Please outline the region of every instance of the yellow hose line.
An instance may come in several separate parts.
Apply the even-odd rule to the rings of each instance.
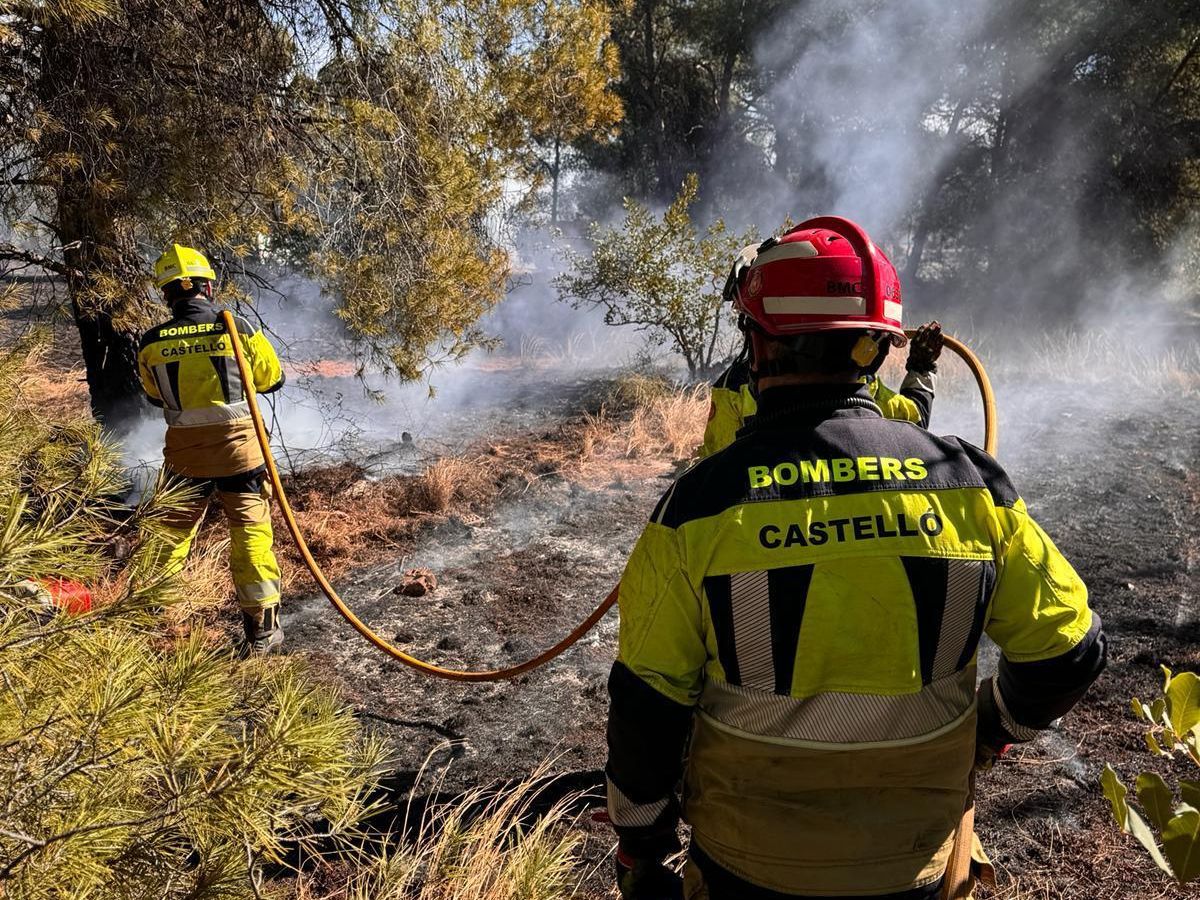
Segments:
[[[984,448],[990,455],[995,456],[998,448],[998,417],[994,393],[988,376],[980,360],[964,343],[949,335],[943,335],[945,346],[961,358],[973,374],[983,403],[985,433]],[[916,330],[908,329],[905,333],[911,338],[916,334]]]
[[[456,670],[434,665],[407,654],[380,636],[358,618],[340,597],[312,555],[288,500],[269,443],[269,436],[256,401],[253,377],[248,369],[232,313],[225,309],[221,314],[226,331],[229,336],[249,406],[257,438],[263,453],[269,477],[289,531],[310,573],[333,606],[353,628],[373,645],[399,662],[428,675],[455,681],[484,682],[510,679],[542,666],[570,648],[592,628],[617,602],[619,586],[613,588],[601,604],[581,623],[559,642],[532,658],[512,667],[481,671]],[[945,345],[961,356],[974,373],[984,399],[987,438],[984,443],[989,452],[994,452],[996,431],[994,398],[986,374],[978,360],[965,345],[947,336]]]
[[[429,675],[455,681],[478,682],[511,679],[545,664],[572,646],[598,622],[616,602],[618,591],[616,586],[600,605],[578,626],[559,642],[531,659],[511,667],[487,671],[467,671],[444,668],[413,657],[388,642],[360,620],[338,595],[311,554],[286,495],[269,444],[269,438],[255,396],[253,376],[248,370],[233,315],[226,309],[221,315],[227,332],[230,338],[258,440],[263,452],[269,476],[289,531],[307,567],[325,595],[346,621],[360,634],[376,647],[401,663]]]

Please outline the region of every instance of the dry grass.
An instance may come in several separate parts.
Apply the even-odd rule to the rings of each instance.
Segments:
[[[476,520],[499,492],[499,480],[507,474],[526,472],[533,462],[520,456],[496,458],[481,456],[437,458],[420,476],[404,475],[372,478],[359,466],[347,463],[304,471],[285,479],[285,488],[310,549],[327,576],[335,580],[351,569],[403,553],[419,530],[431,520],[454,516]],[[174,640],[199,633],[205,646],[220,644],[238,627],[228,557],[228,526],[216,502],[210,504],[182,576],[189,590],[164,612],[164,637]],[[278,505],[273,503],[274,550],[283,570],[283,598],[317,588],[290,536]],[[98,603],[121,594],[123,586],[115,580],[92,585]]]
[[[328,576],[336,580],[352,568],[402,554],[429,520],[455,516],[472,522],[485,514],[502,490],[521,490],[538,477],[551,475],[599,477],[638,477],[667,461],[690,458],[701,442],[707,408],[707,388],[680,389],[661,377],[633,374],[616,379],[602,396],[600,410],[543,435],[520,435],[498,446],[481,445],[469,454],[434,459],[422,474],[371,478],[362,467],[349,463],[305,471],[284,480],[299,523],[316,558]],[[233,586],[228,567],[228,528],[219,509],[209,508],[184,573],[189,592],[164,616],[164,637],[174,640],[198,633],[205,645],[217,644],[238,628]],[[80,369],[50,366],[51,354],[43,348],[22,362],[20,385],[22,400],[55,417],[88,414],[87,388]],[[283,569],[285,597],[315,588],[276,505],[274,514],[275,548]],[[124,585],[105,581],[92,585],[98,602],[121,593]]]
[[[68,367],[56,364],[55,355],[48,344],[35,345],[21,362],[19,388],[23,400],[38,410],[41,415],[52,421],[65,421],[90,414],[88,389],[82,366]]]
[[[679,388],[673,381],[662,375],[631,372],[620,375],[609,384],[604,396],[604,406],[613,411],[631,412],[677,392]]]
[[[707,386],[698,386],[656,398],[634,410],[627,429],[626,456],[668,455],[673,459],[687,459],[694,455],[703,438],[709,402],[709,390]]]
[[[443,457],[430,464],[422,475],[409,484],[410,502],[414,510],[441,515],[448,513],[457,505],[473,506],[488,500],[493,492],[488,489],[494,484],[486,458]]]
[[[1026,333],[972,332],[957,334],[980,358],[994,382],[1010,379],[1036,379],[1049,383],[1066,383],[1084,386],[1111,384],[1123,384],[1142,393],[1177,393],[1191,396],[1200,393],[1200,346],[1189,344],[1177,334],[1174,345],[1168,346],[1160,337],[1143,341],[1126,333],[1072,328],[1058,328]],[[974,392],[973,381],[968,370],[951,351],[944,351],[942,359],[949,361],[939,369],[938,396],[947,396],[957,391]],[[888,360],[881,374],[888,385],[898,384],[903,377],[902,353]]]
[[[578,455],[583,464],[595,464],[616,458],[632,459],[665,458],[672,460],[686,460],[692,458],[703,439],[709,401],[709,388],[703,385],[689,388],[665,387],[657,380],[641,379],[621,383],[614,389],[611,406],[608,402],[596,413],[583,416],[578,431]]]
[[[401,552],[430,517],[474,517],[486,508],[498,493],[498,481],[509,469],[522,467],[521,459],[502,461],[475,454],[468,457],[445,457],[434,460],[420,476],[398,475],[371,479],[361,467],[348,463],[305,471],[285,479],[285,487],[301,528],[314,555],[328,576],[336,579],[351,568]],[[312,588],[311,579],[286,530],[286,526],[276,505],[274,512],[277,552],[284,568],[285,589]]]
[[[580,794],[568,794],[544,811],[537,810],[537,794],[547,783],[544,766],[519,785],[503,792],[471,791],[455,802],[429,808],[415,828],[416,839],[395,842],[387,852],[340,874],[299,875],[291,896],[298,900],[564,900],[579,896],[580,883],[588,874],[581,851],[586,840],[574,810],[583,807]]]
[[[183,639],[198,631],[205,646],[215,646],[228,640],[227,629],[235,627],[237,623],[226,614],[235,592],[228,562],[229,539],[221,521],[221,528],[207,528],[197,540],[181,576],[188,589],[165,610],[163,622],[166,633],[173,639]],[[210,517],[221,518],[215,510],[209,513]]]
[[[348,463],[305,471],[285,480],[285,488],[310,549],[327,576],[336,580],[352,568],[400,554],[430,517],[473,517],[489,503],[497,492],[494,462],[482,457],[448,457],[434,460],[421,476],[396,475],[372,480],[361,467]],[[172,640],[199,633],[206,646],[221,644],[238,627],[228,557],[229,540],[227,523],[216,503],[211,503],[182,575],[189,591],[165,611],[164,634]],[[287,529],[277,503],[273,505],[274,549],[282,567],[284,597],[317,588]],[[100,594],[119,593],[120,585],[100,586]]]
[[[513,441],[480,448],[481,452],[435,459],[420,476],[400,475],[371,479],[361,467],[348,463],[301,472],[285,480],[285,487],[314,556],[330,578],[336,579],[352,568],[402,553],[431,518],[457,517],[469,521],[484,515],[504,489],[521,489],[543,475],[646,475],[642,469],[692,457],[702,440],[708,405],[708,387],[681,389],[659,379],[635,376],[615,381],[600,409],[541,437],[524,436]],[[276,550],[284,567],[285,593],[312,589],[311,580],[277,510],[275,514]]]
[[[976,890],[975,894],[978,900],[1059,900],[1062,891],[1051,882],[1042,878],[1035,878],[1015,879],[1002,888],[992,891],[985,889]]]

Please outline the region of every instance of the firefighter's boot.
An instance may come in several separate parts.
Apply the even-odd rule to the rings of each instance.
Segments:
[[[279,606],[275,605],[264,609],[243,610],[242,614],[245,638],[242,648],[242,657],[265,655],[280,652],[284,639],[284,632],[278,620]]]

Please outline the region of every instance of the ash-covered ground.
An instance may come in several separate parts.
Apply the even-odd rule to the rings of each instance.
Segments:
[[[1115,828],[1099,788],[1100,770],[1110,761],[1128,782],[1142,769],[1167,770],[1145,752],[1141,731],[1129,712],[1129,698],[1152,696],[1161,684],[1160,663],[1175,669],[1200,669],[1200,599],[1196,569],[1200,511],[1200,429],[1194,398],[1123,384],[1055,387],[1017,376],[998,384],[1002,459],[1035,515],[1080,571],[1110,635],[1110,664],[1100,683],[1055,732],[1016,750],[979,781],[979,834],[1001,873],[999,898],[1183,898]],[[651,472],[581,480],[548,474],[506,499],[482,522],[449,521],[430,530],[405,558],[356,573],[338,585],[345,599],[380,633],[414,655],[448,667],[491,668],[515,664],[556,641],[598,604],[618,579],[626,557],[652,507],[669,482],[671,466],[664,462]],[[286,615],[290,646],[341,686],[366,723],[388,734],[397,749],[397,783],[403,786],[431,755],[437,767],[448,766],[443,791],[493,784],[525,776],[547,758],[576,786],[599,785],[604,756],[605,680],[615,652],[617,621],[614,610],[577,646],[543,669],[509,682],[473,685],[429,679],[390,660],[361,641],[319,595],[291,600]],[[939,398],[933,429],[980,441],[978,402],[960,388]],[[430,568],[440,581],[437,590],[421,598],[395,595],[402,571],[415,565]],[[611,845],[600,827],[588,850],[600,867],[589,882],[596,896],[606,895],[607,866],[600,861]],[[995,647],[981,653],[983,673],[995,669]]]

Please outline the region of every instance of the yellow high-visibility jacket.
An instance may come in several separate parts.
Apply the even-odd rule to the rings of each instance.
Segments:
[[[153,404],[162,408],[168,425],[164,457],[168,467],[179,475],[204,478],[226,477],[250,471],[265,464],[256,439],[237,364],[216,304],[200,298],[176,304],[173,319],[148,331],[142,338],[138,358],[142,387]],[[259,393],[269,393],[282,387],[285,378],[274,349],[262,332],[240,317],[236,321],[243,350]]]
[[[737,433],[755,414],[757,407],[748,362],[738,359],[712,385],[709,416],[700,453],[701,458],[709,456],[733,442]],[[914,422],[928,428],[933,403],[935,377],[934,373],[918,373],[909,371],[906,375],[898,392],[893,391],[876,376],[870,376],[865,382],[872,397],[886,418]]]
[[[685,471],[663,497],[629,559],[620,587],[619,655],[609,680],[609,811],[627,855],[652,855],[673,842],[679,804],[674,792],[690,739],[682,810],[693,831],[692,857],[711,880],[744,882],[747,898],[758,888],[796,895],[888,895],[935,883],[942,877],[965,798],[976,742],[976,650],[985,631],[1003,651],[998,677],[988,688],[979,723],[991,744],[1030,739],[1073,706],[1105,664],[1105,642],[1082,580],[1030,515],[1004,471],[987,453],[958,439],[936,437],[913,423],[884,419],[864,385],[769,389],[760,396],[758,413],[732,445]]]

